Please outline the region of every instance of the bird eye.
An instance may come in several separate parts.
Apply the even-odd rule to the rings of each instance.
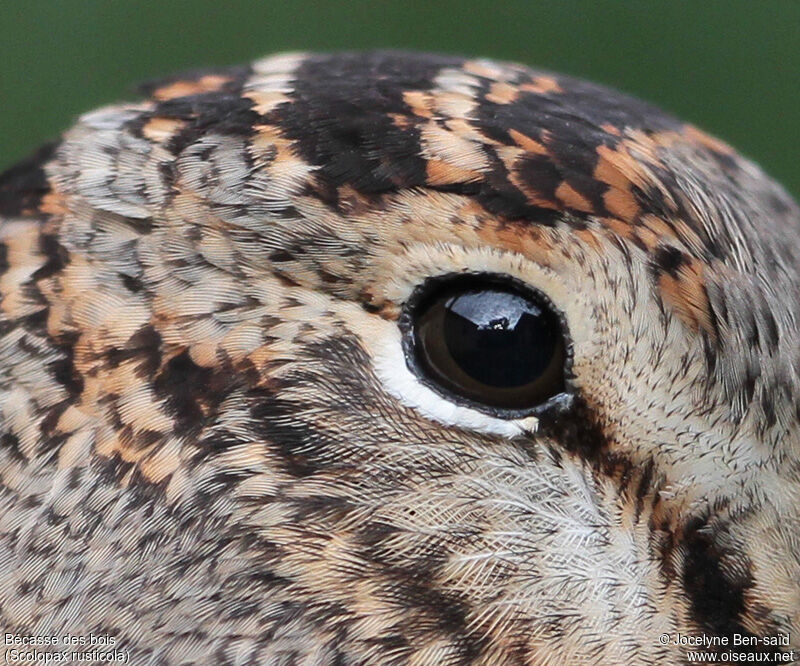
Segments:
[[[496,414],[505,410],[529,410],[539,406],[565,390],[567,350],[562,322],[550,303],[538,292],[510,278],[489,274],[430,279],[411,297],[401,320],[407,364],[425,384],[439,393],[480,410]]]

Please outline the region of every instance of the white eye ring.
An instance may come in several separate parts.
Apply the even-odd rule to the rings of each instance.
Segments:
[[[374,364],[374,371],[386,390],[404,405],[417,411],[427,417],[448,426],[452,426],[490,434],[512,437],[535,432],[539,425],[539,419],[534,416],[528,416],[518,419],[501,419],[449,401],[421,383],[417,377],[409,370],[403,350],[401,332],[393,322],[384,322],[386,329],[366,342],[370,349]]]

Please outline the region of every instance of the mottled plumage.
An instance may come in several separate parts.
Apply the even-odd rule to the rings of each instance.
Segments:
[[[56,143],[0,176],[0,629],[16,634],[111,634],[136,664],[430,665],[684,664],[686,648],[660,644],[659,635],[790,635],[795,651],[800,640],[800,212],[784,191],[726,145],[642,102],[590,83],[509,64],[420,54],[277,55],[244,67],[196,73],[148,85],[142,102],[110,106],[85,115]],[[430,276],[485,272],[509,276],[544,293],[563,314],[570,337],[570,410],[552,418],[503,418],[450,402],[418,381],[405,362],[399,320],[409,295]]]

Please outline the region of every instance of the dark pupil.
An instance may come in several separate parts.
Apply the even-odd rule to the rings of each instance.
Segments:
[[[508,388],[523,386],[533,381],[547,369],[560,338],[557,326],[549,312],[545,312],[536,304],[516,294],[493,290],[462,293],[445,300],[443,330],[445,343],[455,363],[472,378],[488,386]]]

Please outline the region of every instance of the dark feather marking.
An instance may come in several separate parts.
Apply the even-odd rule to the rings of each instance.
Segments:
[[[665,273],[674,278],[679,278],[678,270],[684,265],[689,264],[689,257],[679,249],[672,246],[660,244],[656,249],[652,257],[652,266],[657,279],[660,273]]]
[[[194,433],[215,418],[217,409],[222,402],[239,383],[236,375],[232,372],[216,370],[199,366],[192,361],[187,350],[168,361],[159,374],[155,376],[153,386],[156,394],[165,398],[165,406],[175,419],[175,433],[180,435]]]
[[[125,288],[132,293],[137,293],[141,291],[143,287],[142,281],[137,277],[126,274],[120,273],[119,275],[122,282]]]
[[[432,89],[436,75],[444,66],[459,66],[461,59],[380,52],[360,54],[343,54],[309,57],[297,69],[292,101],[282,104],[269,114],[267,121],[279,125],[284,135],[293,140],[299,154],[313,165],[319,166],[317,177],[336,187],[346,184],[361,192],[376,193],[424,186],[426,179],[426,160],[419,154],[420,138],[417,128],[398,128],[389,114],[410,114],[403,97],[403,91]]]
[[[0,174],[0,216],[11,217],[35,214],[43,198],[51,189],[44,170],[44,166],[53,156],[58,143],[50,143],[45,145],[29,157]]]
[[[509,131],[513,129],[545,146],[549,154],[532,157],[534,163],[521,169],[521,174],[531,187],[547,198],[554,199],[555,188],[562,182],[566,182],[589,201],[597,215],[607,215],[603,199],[607,186],[593,177],[598,160],[599,146],[615,147],[621,138],[602,127],[609,126],[622,130],[628,127],[653,132],[680,128],[679,121],[651,105],[601,86],[563,76],[553,76],[563,90],[546,92],[521,91],[517,100],[509,104],[500,104],[480,98],[475,123],[486,136],[505,145],[515,145]],[[586,216],[584,211],[571,210],[579,218]],[[551,163],[547,171],[543,165],[545,161]],[[542,182],[542,175],[551,174]]]
[[[709,526],[706,520],[695,518],[686,528],[685,546],[686,550],[683,573],[684,588],[692,604],[693,615],[698,621],[701,627],[711,636],[728,636],[732,641],[734,633],[750,637],[755,636],[742,626],[740,619],[745,610],[745,592],[754,584],[750,575],[735,577],[733,572],[724,565],[726,554],[713,535],[703,530]],[[743,652],[755,651],[754,646],[742,647]]]
[[[750,569],[751,565],[744,554],[722,543],[729,538],[725,525],[713,525],[710,532],[708,519],[696,518],[685,527],[684,547],[686,551],[683,572],[684,589],[692,604],[693,616],[709,636],[727,636],[731,641],[734,634],[751,637],[755,636],[742,625],[741,620],[746,610],[745,594],[754,585]],[[736,649],[746,653],[758,653],[762,650],[756,644]],[[735,561],[738,566],[732,566]]]
[[[259,115],[252,110],[253,102],[245,97],[241,97],[238,91],[231,92],[217,91],[184,96],[159,102],[152,111],[143,112],[126,124],[127,129],[133,134],[141,137],[144,126],[153,118],[160,117],[187,121],[187,125],[171,139],[167,147],[175,155],[210,132],[239,137],[250,137],[255,133]],[[174,182],[174,175],[169,167],[162,167],[162,173],[167,173],[169,183]]]
[[[563,177],[556,164],[550,156],[544,155],[529,154],[521,158],[515,166],[518,174],[529,187],[548,200],[555,201],[555,191],[563,181]]]
[[[8,451],[12,460],[16,462],[24,462],[27,460],[20,450],[20,442],[17,436],[10,432],[3,432],[0,436],[0,449]]]
[[[103,357],[110,368],[117,368],[121,363],[131,360],[138,360],[139,364],[136,371],[137,377],[151,377],[161,364],[161,346],[162,340],[160,335],[151,324],[146,324],[133,334],[121,349],[114,347],[103,353]]]
[[[61,271],[69,262],[69,255],[66,249],[59,242],[57,237],[52,234],[41,234],[39,238],[39,249],[41,254],[46,258],[46,262],[33,273],[31,277],[35,281],[47,278]]]
[[[257,423],[256,432],[270,443],[283,462],[287,473],[302,479],[324,468],[326,460],[329,464],[333,454],[338,448],[338,442],[332,439],[322,431],[311,427],[296,418],[297,404],[279,398],[269,392],[262,392],[261,397],[252,403],[251,415]]]
[[[74,359],[75,346],[79,337],[77,333],[66,336],[61,336],[58,340],[58,347],[64,357],[50,364],[50,370],[55,378],[67,391],[73,400],[82,393],[84,385],[83,377],[76,367]]]
[[[608,449],[608,440],[595,414],[582,397],[578,395],[574,400],[572,405],[566,412],[555,410],[552,415],[543,414],[541,419],[539,432],[555,441],[565,450],[576,453],[589,460],[600,461]]]
[[[446,592],[437,588],[431,572],[423,568],[389,567],[382,572],[391,582],[391,596],[401,605],[421,611],[426,621],[416,630],[424,632],[428,622],[453,638],[460,651],[460,660],[456,663],[467,664],[480,654],[488,641],[488,636],[469,630],[469,621],[470,605],[466,598],[453,592]],[[414,627],[405,627],[406,633],[413,632]]]

